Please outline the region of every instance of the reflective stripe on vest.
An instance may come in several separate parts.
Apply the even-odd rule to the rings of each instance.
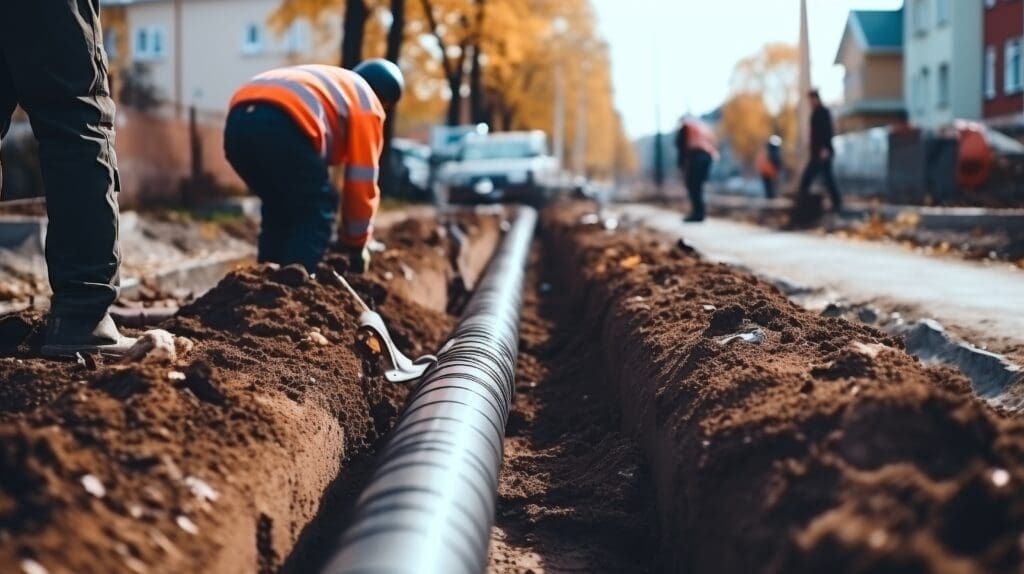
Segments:
[[[300,66],[297,68],[316,77],[329,93],[332,100],[339,113],[338,124],[339,129],[338,140],[343,142],[347,141],[348,121],[350,114],[348,99],[334,80],[311,66]]]
[[[296,81],[279,78],[258,77],[249,82],[254,85],[269,85],[284,88],[297,95],[314,115],[321,124],[324,135],[324,147],[319,152],[326,158],[332,157],[334,146],[333,136],[327,122],[326,113],[322,103],[315,93],[308,87]]]
[[[361,108],[365,111],[373,111],[372,101],[368,90],[370,89],[364,84],[365,82],[361,77],[357,77],[353,83],[356,89],[359,99]]]
[[[364,166],[350,165],[346,167],[346,180],[354,182],[376,182],[378,175],[378,169],[372,166]]]
[[[345,234],[351,237],[358,237],[369,233],[372,226],[371,220],[367,219],[365,220],[359,220],[346,222],[344,227],[345,229]]]

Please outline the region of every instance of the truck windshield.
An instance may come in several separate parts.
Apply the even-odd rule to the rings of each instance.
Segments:
[[[464,149],[463,160],[480,160],[514,158],[525,158],[537,155],[528,141],[491,141],[489,142],[480,142],[467,145]]]

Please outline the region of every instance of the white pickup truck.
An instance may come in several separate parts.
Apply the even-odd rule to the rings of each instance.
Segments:
[[[449,203],[480,203],[519,202],[533,204],[542,204],[564,189],[568,189],[565,175],[559,167],[557,159],[548,152],[546,135],[540,131],[508,132],[485,134],[468,134],[463,140],[457,160],[444,165],[438,176],[438,182],[446,189]]]

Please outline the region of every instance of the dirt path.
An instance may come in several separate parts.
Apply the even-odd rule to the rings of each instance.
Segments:
[[[535,251],[523,313],[516,405],[507,433],[496,528],[493,532],[490,573],[592,572],[652,572],[655,518],[648,476],[637,444],[620,432],[621,413],[602,376],[597,341],[572,320],[572,297],[542,280],[539,253]]]
[[[860,242],[800,233],[785,232],[723,220],[710,220],[700,225],[684,225],[677,213],[645,206],[623,206],[614,210],[658,231],[682,238],[710,259],[738,264],[766,277],[783,279],[797,284],[826,289],[845,300],[860,303],[881,301],[913,308],[947,326],[969,341],[1023,362],[1024,326],[1024,273],[1005,263],[986,264],[914,254],[901,248],[873,242]]]

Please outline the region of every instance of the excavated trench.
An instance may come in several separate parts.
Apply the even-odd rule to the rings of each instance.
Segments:
[[[589,396],[605,396],[620,408],[623,434],[636,439],[647,463],[657,520],[645,523],[648,532],[657,532],[656,570],[679,572],[1014,572],[1024,560],[1024,427],[1013,414],[997,411],[975,397],[966,378],[950,368],[925,366],[907,354],[898,340],[865,326],[815,315],[792,304],[777,289],[748,274],[702,260],[682,242],[600,218],[592,206],[574,205],[549,211],[545,223],[546,266],[560,278],[551,289],[571,299],[563,306],[564,326],[590,343],[572,356],[590,356],[587,367],[604,375],[580,380],[607,382],[606,388]],[[588,444],[585,453],[615,452]]]
[[[964,376],[948,368],[924,366],[905,352],[898,340],[865,326],[809,313],[754,276],[702,260],[684,244],[646,230],[605,222],[588,203],[549,208],[532,253],[522,312],[514,410],[509,419],[488,571],[497,573],[558,572],[1016,572],[1024,557],[1024,423],[979,401]],[[51,572],[317,572],[335,547],[352,503],[373,470],[375,451],[405,404],[405,389],[387,385],[353,348],[357,308],[322,272],[313,279],[294,269],[241,269],[164,326],[197,342],[194,352],[172,364],[81,366],[31,360],[39,325],[23,317],[0,321],[0,341],[8,347],[0,361],[0,571]],[[435,352],[451,332],[464,296],[454,278],[450,238],[431,219],[415,218],[381,234],[388,249],[355,288],[374,300],[408,355]],[[460,215],[471,247],[463,263],[471,286],[500,237],[498,217]],[[319,347],[314,329],[330,343]]]
[[[281,568],[298,541],[317,537],[314,518],[331,483],[352,484],[403,405],[407,388],[385,383],[374,362],[356,351],[357,305],[332,278],[331,268],[345,272],[345,259],[331,254],[314,279],[299,268],[243,267],[231,273],[217,287],[160,326],[195,343],[187,355],[137,364],[45,361],[37,358],[42,326],[40,316],[25,313],[0,319],[0,572],[273,572]],[[435,351],[450,334],[465,286],[475,283],[501,236],[500,215],[463,213],[456,216],[464,233],[461,257],[456,259],[453,234],[434,219],[415,218],[400,222],[379,234],[387,249],[376,255],[372,273],[354,280],[354,286],[385,317],[400,348],[412,357]]]

